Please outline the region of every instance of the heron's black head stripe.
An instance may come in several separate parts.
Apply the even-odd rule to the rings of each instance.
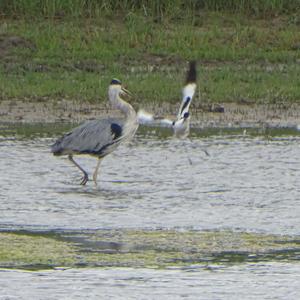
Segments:
[[[180,115],[182,113],[187,106],[191,100],[191,98],[189,97],[187,97],[181,110]]]
[[[110,84],[115,85],[121,85],[121,81],[117,79],[114,78],[114,80],[113,78]]]

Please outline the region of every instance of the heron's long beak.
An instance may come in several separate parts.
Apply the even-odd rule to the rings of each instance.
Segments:
[[[132,97],[133,96],[132,93],[127,90],[123,87],[122,86],[121,90],[123,94],[127,95]]]

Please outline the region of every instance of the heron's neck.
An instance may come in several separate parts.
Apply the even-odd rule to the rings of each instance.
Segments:
[[[114,108],[118,109],[125,115],[126,119],[124,123],[124,125],[122,129],[122,138],[129,138],[133,136],[138,127],[137,115],[135,111],[131,105],[119,97],[119,95],[115,95],[114,97],[110,97],[111,104],[115,107]]]
[[[115,107],[116,108],[120,110],[127,118],[136,118],[136,113],[132,106],[128,103],[122,99],[117,95],[113,104]]]

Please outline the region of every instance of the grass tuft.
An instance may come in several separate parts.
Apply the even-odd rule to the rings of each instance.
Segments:
[[[259,0],[191,0],[187,1],[181,0],[169,0],[165,1],[155,0],[129,0],[125,1],[115,0],[46,0],[42,1],[38,0],[2,0],[0,3],[0,9],[5,16],[18,16],[22,15],[33,16],[62,17],[88,17],[111,16],[118,14],[138,13],[144,16],[150,16],[157,21],[170,20],[181,18],[192,18],[196,17],[198,13],[204,10],[208,11],[229,12],[240,13],[258,17],[265,16],[263,17],[294,12],[300,9],[300,4],[299,0],[267,0],[263,1]]]

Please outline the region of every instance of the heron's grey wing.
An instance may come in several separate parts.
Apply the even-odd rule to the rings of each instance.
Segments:
[[[80,153],[81,154],[92,154],[100,156],[103,156],[109,153],[112,146],[117,141],[118,141],[122,133],[123,124],[122,120],[109,118],[111,119],[104,119],[89,121],[74,129],[70,132],[65,135],[61,138],[53,145],[51,149],[53,153],[57,155],[64,154]]]

